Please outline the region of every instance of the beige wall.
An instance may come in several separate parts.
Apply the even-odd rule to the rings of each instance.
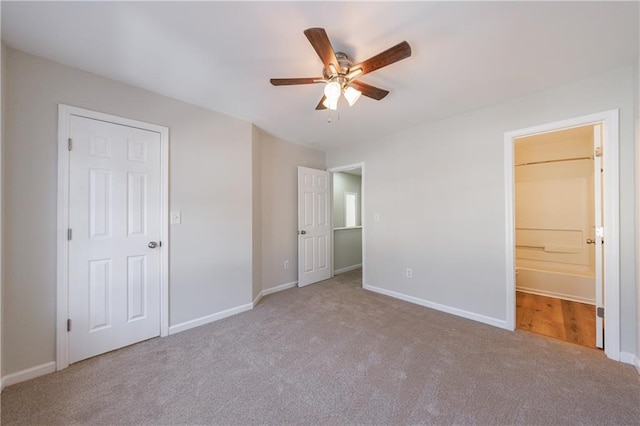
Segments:
[[[297,281],[297,166],[301,166],[325,170],[325,156],[324,152],[284,141],[260,130],[259,135],[262,153],[262,283],[264,290]],[[289,269],[284,269],[283,265],[285,261],[289,261]]]
[[[253,254],[252,263],[253,284],[252,289],[252,300],[256,300],[259,296],[262,290],[262,193],[262,184],[261,180],[262,168],[262,145],[260,142],[260,133],[258,128],[252,125],[252,250]]]
[[[640,55],[635,70],[636,75],[634,92],[635,96],[635,143],[636,155],[635,159],[636,171],[636,178],[635,182],[636,186],[636,215],[635,213],[636,225],[636,300],[637,322],[637,334],[635,364],[638,373],[640,373]],[[639,20],[640,18],[640,8],[639,10]]]
[[[613,109],[620,109],[620,235],[621,351],[635,354],[637,330],[636,303],[634,152],[634,89],[638,77],[636,69],[622,68],[588,80],[575,82],[443,120],[423,125],[358,145],[346,145],[327,151],[328,167],[365,161],[367,166],[366,209],[364,213],[367,268],[365,284],[442,305],[497,324],[506,321],[506,280],[504,132]],[[406,267],[413,268],[413,278],[403,277]],[[377,212],[380,221],[372,220]]]
[[[2,374],[5,375],[55,360],[57,164],[57,104],[61,103],[170,127],[170,209],[182,211],[182,224],[170,226],[170,323],[174,325],[249,303],[252,299],[252,129],[249,123],[7,48],[6,62],[5,135],[2,160],[3,248],[3,286],[5,303],[3,307],[4,340]]]
[[[1,195],[2,189],[2,153],[4,149],[4,139],[5,131],[4,120],[5,112],[6,74],[6,59],[5,61],[6,47],[4,42],[0,42],[0,392],[4,387],[2,380],[2,356],[4,344],[3,313],[3,308],[4,278],[4,270],[2,264],[3,240],[2,235],[3,231],[2,210],[2,199]]]

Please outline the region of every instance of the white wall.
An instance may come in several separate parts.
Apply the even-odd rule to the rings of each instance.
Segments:
[[[297,166],[301,166],[325,170],[325,152],[287,142],[260,130],[259,137],[262,153],[261,175],[262,195],[262,282],[263,291],[282,285],[296,282],[298,278],[297,267]],[[284,261],[289,261],[289,269],[284,269]]]
[[[3,93],[7,107],[4,115],[5,135],[2,163],[3,245],[4,335],[2,375],[6,375],[55,360],[57,139],[57,104],[62,103],[170,127],[170,209],[182,211],[182,224],[170,226],[170,323],[174,325],[250,303],[252,298],[252,129],[249,123],[152,93],[11,49],[7,49],[5,77],[8,89]]]
[[[434,304],[495,324],[504,324],[507,318],[506,303],[504,132],[613,109],[620,109],[620,222],[621,350],[630,353],[636,352],[636,303],[634,229],[634,88],[638,77],[635,69],[622,68],[588,80],[576,82],[422,126],[358,145],[346,144],[327,153],[329,167],[363,161],[367,163],[366,210],[363,214],[365,224],[367,268],[365,284]],[[406,267],[413,268],[413,278],[405,278],[404,273]],[[377,212],[380,221],[372,220]]]

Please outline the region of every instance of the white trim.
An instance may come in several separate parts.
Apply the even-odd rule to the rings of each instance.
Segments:
[[[262,298],[263,297],[263,293],[261,291],[255,298],[252,303],[252,309],[255,308]]]
[[[2,383],[3,387],[9,386],[29,380],[48,374],[52,373],[56,371],[56,362],[53,361],[43,364],[10,374],[2,378]]]
[[[378,287],[367,285],[363,285],[364,289],[418,305],[439,311],[454,315],[479,322],[504,329],[508,329],[506,321],[491,317],[479,314],[448,306],[411,296]]]
[[[635,354],[627,352],[621,351],[620,353],[620,357],[619,361],[626,364],[631,364],[629,365],[635,366],[635,362],[637,359],[635,355]]]
[[[516,285],[516,291],[526,293],[542,296],[549,297],[587,304],[595,306],[595,299],[591,298],[582,297],[549,291],[519,286]]]
[[[333,231],[338,231],[351,230],[362,229],[362,226],[357,226],[353,227],[343,227],[333,228]]]
[[[254,309],[251,303],[229,309],[213,314],[208,315],[195,319],[183,322],[169,327],[169,334],[173,334],[211,323],[224,318],[225,318]]]
[[[613,244],[604,244],[604,302],[606,315],[605,328],[605,354],[611,359],[620,361],[620,303],[619,208],[619,113],[616,109],[504,133],[505,158],[504,163],[505,185],[506,279],[507,329],[515,330],[515,246],[514,229],[515,225],[514,206],[514,168],[513,145],[515,138],[593,124],[604,123],[604,129],[602,142],[603,150],[604,227],[605,231],[605,241],[617,242]]]
[[[353,265],[342,268],[334,271],[334,275],[337,275],[343,273],[360,268],[362,267],[362,263],[354,265]]]
[[[264,296],[278,292],[292,288],[297,287],[298,282],[296,281],[292,281],[294,282],[291,282],[280,285],[262,290],[261,295]]]
[[[287,283],[266,289],[262,290],[254,300],[253,305],[254,308],[259,303],[263,296],[264,296],[285,290],[292,288],[297,287],[298,281],[292,281],[294,282]]]
[[[57,267],[57,306],[56,329],[56,370],[64,369],[69,365],[68,336],[66,329],[66,323],[68,316],[68,244],[66,233],[69,226],[68,220],[69,212],[69,153],[67,146],[70,130],[70,119],[73,115],[156,132],[160,135],[161,149],[161,219],[160,240],[162,244],[160,266],[161,291],[160,298],[160,336],[167,336],[169,332],[169,299],[168,268],[169,228],[168,217],[169,203],[168,199],[169,183],[169,131],[167,127],[65,105],[58,104],[58,172]]]
[[[640,373],[640,357],[635,355],[633,364],[635,368],[638,373],[639,375]]]
[[[363,289],[367,282],[366,277],[366,243],[365,245],[366,237],[366,212],[365,208],[366,204],[365,180],[365,162],[359,162],[346,165],[329,168],[326,170],[332,173],[346,171],[361,168],[361,186],[360,193],[361,215],[361,223],[362,233],[361,237],[362,245],[362,277]],[[334,266],[334,249],[332,243],[331,248],[331,265],[332,271]],[[332,214],[331,215],[331,225],[333,229],[333,195],[331,201]],[[332,187],[332,196],[333,194],[333,185]]]

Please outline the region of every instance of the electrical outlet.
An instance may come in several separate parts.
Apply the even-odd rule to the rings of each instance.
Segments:
[[[287,260],[285,261],[284,262],[284,268],[285,270],[289,269],[289,261]]]
[[[413,270],[410,268],[406,268],[406,277],[409,278],[413,278]]]

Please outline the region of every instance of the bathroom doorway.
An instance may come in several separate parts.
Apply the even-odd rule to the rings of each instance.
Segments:
[[[515,228],[516,306],[516,328],[541,334],[592,348],[603,347],[602,322],[597,316],[596,306],[602,306],[602,215],[601,154],[602,124],[591,124],[521,137],[514,139]]]
[[[600,156],[601,124],[594,124],[516,138],[514,142],[516,302],[516,328],[534,332],[590,347],[602,347],[601,324],[596,324],[596,304],[601,300],[602,288],[601,283],[602,261],[601,240],[596,231],[601,228],[601,177]]]

